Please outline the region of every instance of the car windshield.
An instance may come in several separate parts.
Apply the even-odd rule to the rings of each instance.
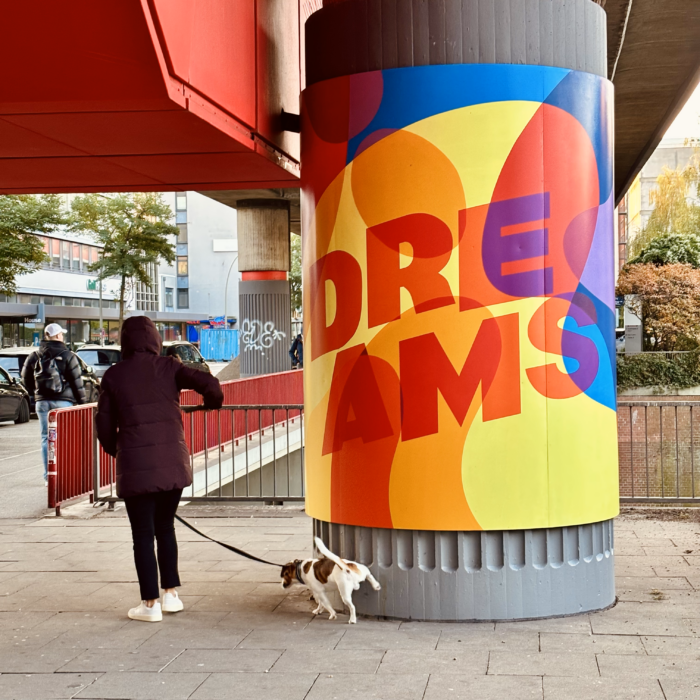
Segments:
[[[200,361],[197,350],[194,346],[187,344],[177,344],[170,346],[164,346],[161,354],[163,355],[179,357],[181,361],[191,363]]]
[[[82,360],[89,365],[94,366],[98,366],[103,365],[110,366],[120,361],[121,357],[121,352],[114,350],[100,349],[102,350],[81,350],[77,353]]]
[[[0,356],[0,366],[13,376],[20,377],[20,362],[18,357],[14,356]]]

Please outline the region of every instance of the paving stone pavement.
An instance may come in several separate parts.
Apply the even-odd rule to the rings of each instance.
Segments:
[[[343,613],[334,621],[310,614],[313,606],[303,588],[281,589],[277,570],[238,558],[178,525],[185,611],[152,625],[128,620],[125,613],[138,599],[128,523],[122,511],[89,518],[83,516],[29,520],[0,520],[0,700],[98,699],[128,700],[341,700],[363,698],[387,700],[700,700],[700,522],[655,520],[638,513],[620,516],[616,523],[617,606],[605,612],[555,620],[502,623],[445,624],[361,619],[352,627]],[[308,555],[311,544],[311,521],[297,509],[247,509],[240,507],[219,518],[221,511],[195,514],[196,525],[207,534],[279,561]]]

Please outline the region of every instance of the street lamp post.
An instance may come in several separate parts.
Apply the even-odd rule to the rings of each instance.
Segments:
[[[231,264],[227,275],[225,287],[224,310],[224,328],[227,329],[227,309],[228,289],[228,285],[231,272],[236,261],[238,257],[238,252],[234,257],[234,258]]]
[[[103,310],[102,303],[103,305],[102,284],[102,280],[98,278],[99,292],[99,337],[100,345],[103,346],[104,345],[103,326]]]

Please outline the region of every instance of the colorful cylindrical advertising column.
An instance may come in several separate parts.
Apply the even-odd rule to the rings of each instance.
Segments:
[[[315,530],[337,553],[368,565],[383,586],[379,593],[361,588],[355,599],[359,613],[414,619],[514,619],[567,614],[603,608],[614,602],[612,518],[618,513],[615,369],[612,156],[613,88],[602,75],[569,67],[482,63],[393,67],[311,81],[303,95],[303,206],[307,511],[315,520]],[[548,5],[581,5],[599,23],[603,11],[588,0],[555,0]],[[307,26],[307,61],[319,52],[312,16]],[[372,0],[343,3],[370,8]]]

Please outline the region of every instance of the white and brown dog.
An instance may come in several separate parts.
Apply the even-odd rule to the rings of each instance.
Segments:
[[[327,592],[332,586],[336,586],[342,600],[348,608],[350,613],[349,624],[356,624],[356,609],[352,602],[352,592],[358,589],[363,581],[367,580],[376,592],[382,588],[366,566],[355,562],[344,560],[329,551],[319,537],[315,537],[316,548],[324,555],[321,559],[296,560],[283,566],[281,571],[282,585],[285,589],[296,583],[308,586],[319,606],[312,612],[319,615],[324,608],[328,611],[330,620],[336,619],[337,614],[328,598]]]

